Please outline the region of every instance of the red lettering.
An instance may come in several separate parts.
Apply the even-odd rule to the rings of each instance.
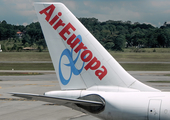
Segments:
[[[96,57],[95,57],[84,67],[87,71],[90,67],[91,70],[95,70],[99,68],[101,64],[99,60],[98,61]]]
[[[51,5],[39,12],[41,14],[45,13],[44,14],[46,15],[46,18],[45,18],[48,22],[49,20],[50,19],[53,12],[54,12],[55,6],[53,4]],[[49,11],[48,13],[46,12]]]
[[[68,45],[71,45],[69,46],[73,49],[80,41],[78,38],[72,42],[71,41],[67,41]]]
[[[104,71],[100,70],[96,70],[95,73],[95,75],[98,76],[98,77],[101,81],[103,78],[107,73],[107,70],[104,66],[100,67],[104,69]]]
[[[59,26],[65,26],[65,22],[64,24],[63,21],[61,19],[52,27],[56,30]]]
[[[55,7],[53,4],[38,12],[41,14],[45,14],[46,16],[45,18],[47,22],[49,22],[50,25],[53,26],[54,30],[58,29],[61,26],[65,27],[64,28],[60,31],[59,35],[66,41],[67,39],[67,43],[72,49],[76,46],[78,46],[74,49],[75,53],[76,53],[80,51],[81,49],[84,50],[81,54],[81,60],[84,62],[88,62],[86,66],[84,67],[87,71],[88,69],[95,70],[95,74],[101,81],[103,78],[107,73],[107,69],[103,66],[101,68],[104,70],[97,69],[99,68],[101,64],[101,63],[95,56],[92,60],[93,55],[91,51],[83,44],[83,43],[82,41],[81,43],[79,38],[75,39],[76,37],[76,35],[75,34],[69,35],[71,34],[70,30],[71,28],[74,32],[76,30],[74,26],[70,23],[69,23],[65,26],[65,23],[58,17],[62,15],[62,13],[60,12],[58,12],[58,15],[55,15],[54,18],[51,19],[51,21],[49,21],[55,9]],[[66,38],[65,34],[72,36],[68,38]]]
[[[64,35],[66,32],[69,36],[70,34],[70,30],[69,32],[70,27],[74,32],[76,30],[72,25],[71,23],[68,23],[63,30],[59,33],[61,37],[65,40],[67,39]]]
[[[57,15],[48,23],[51,25],[52,25],[57,21],[59,17]]]
[[[63,14],[60,12],[57,14],[60,16]]]
[[[70,45],[72,41],[76,38],[76,35],[74,34],[67,40],[67,44]]]
[[[92,58],[92,52],[90,50],[86,50],[82,52],[81,57],[82,61],[87,62],[91,60]]]
[[[81,42],[78,47],[74,50],[77,54],[78,51],[80,51],[80,49],[85,49],[83,50],[87,49],[86,45],[85,47],[84,44]]]

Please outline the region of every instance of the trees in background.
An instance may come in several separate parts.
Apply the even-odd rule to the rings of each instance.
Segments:
[[[0,24],[0,44],[3,44],[3,51],[20,51],[25,47],[31,47],[31,46],[35,48],[40,48],[42,47],[43,49],[46,48],[46,45],[39,22],[32,23],[26,26],[20,25],[14,25],[8,24],[4,19]],[[21,33],[19,34],[21,35],[17,35],[17,32]]]
[[[134,47],[138,47],[138,48],[142,47],[149,48],[159,47],[166,48],[170,47],[170,25],[162,26],[159,28],[153,26],[149,24],[141,24],[137,22],[136,21],[133,25],[130,20],[125,22],[109,20],[105,22],[99,22],[97,19],[93,18],[81,18],[79,19],[88,29],[98,40],[106,49],[119,50],[123,50],[123,48]]]
[[[98,19],[94,18],[79,18],[80,22],[85,25],[85,26],[96,38],[106,49],[116,50],[119,51],[123,51],[124,48],[132,47],[136,47],[141,48],[139,47],[152,48],[159,47],[166,48],[170,47],[170,25],[166,25],[162,26],[159,28],[153,26],[149,24],[141,24],[137,22],[136,21],[133,25],[130,20],[125,22],[109,20],[104,22],[99,22]],[[14,25],[8,24],[4,19],[0,24],[0,42],[2,45],[1,41],[8,41],[8,44],[12,44],[7,47],[3,44],[3,49],[10,50],[17,50],[22,48],[23,47],[33,46],[37,48],[41,51],[40,48],[42,49],[46,48],[46,44],[41,30],[39,22],[32,23],[26,26],[20,25]],[[17,30],[22,32],[22,36],[18,37],[16,34]]]

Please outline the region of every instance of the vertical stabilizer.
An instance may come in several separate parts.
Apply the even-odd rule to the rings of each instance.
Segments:
[[[62,89],[86,89],[93,86],[117,86],[137,89],[143,91],[158,91],[155,89],[145,85],[134,78],[123,69],[119,64],[91,34],[77,19],[67,8],[66,6],[61,3],[35,3],[35,7],[44,35],[47,44],[53,63],[59,82],[60,80],[60,85]]]

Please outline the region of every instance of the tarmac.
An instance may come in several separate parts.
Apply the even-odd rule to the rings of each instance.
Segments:
[[[55,90],[60,90],[60,88],[56,75],[54,71],[3,71],[5,70],[1,71],[0,72],[39,72],[44,73],[44,75],[40,75],[18,76],[0,76],[0,120],[88,120],[86,119],[95,120],[99,120],[99,119],[71,109],[63,106],[55,105],[50,103],[38,101],[34,101],[26,100],[24,99],[11,96],[12,95],[7,93],[12,92],[18,92],[29,93],[42,94],[45,92]],[[146,84],[152,87],[159,89],[163,91],[170,91],[170,71],[129,71],[129,73],[137,79]],[[164,81],[165,82],[160,82],[160,81]]]

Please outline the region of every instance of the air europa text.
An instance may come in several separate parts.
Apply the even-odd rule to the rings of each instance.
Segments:
[[[66,26],[66,22],[65,24],[61,18],[60,20],[60,16],[62,16],[62,12],[57,12],[59,13],[53,16],[55,17],[51,18],[53,13],[55,9],[55,7],[52,3],[51,5],[47,7],[39,12],[41,14],[45,14],[45,20],[52,26],[54,30],[57,30],[58,27],[63,27],[63,28],[59,33],[59,34],[63,39],[63,40],[67,42],[67,44],[73,49],[74,47],[74,52],[77,53],[82,49],[83,50],[85,50],[81,53],[81,57],[80,55],[82,61],[87,63],[84,68],[86,69],[84,70],[88,70],[90,69],[95,71],[95,74],[101,81],[105,75],[106,76],[107,72],[107,68],[106,70],[105,66],[101,65],[101,63],[94,55],[93,57],[93,53],[85,46],[83,42],[79,43],[80,41],[80,40],[78,37],[77,39],[75,34],[70,32],[69,30],[72,29],[73,32],[77,30],[76,29],[71,23],[68,23]],[[67,34],[72,36],[68,38],[64,35]]]

